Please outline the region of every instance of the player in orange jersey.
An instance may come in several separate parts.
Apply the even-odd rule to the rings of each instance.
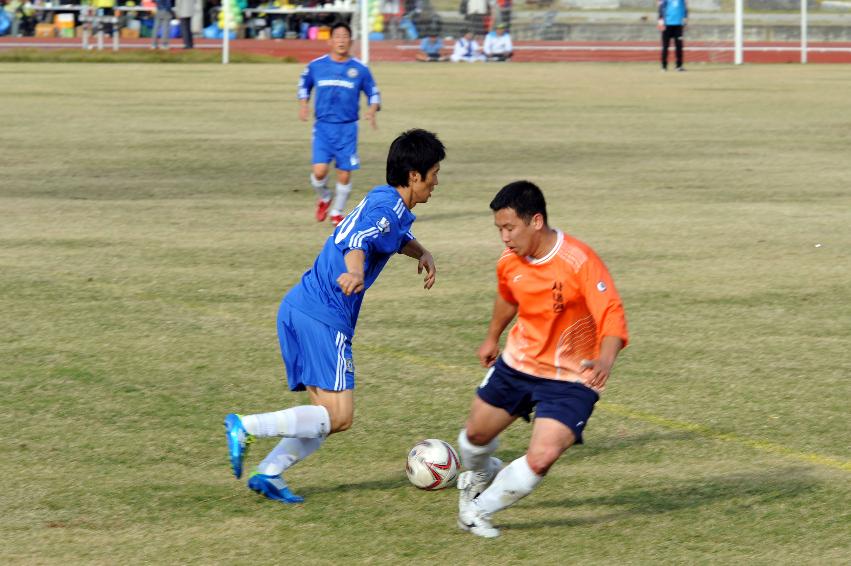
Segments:
[[[627,344],[628,336],[623,306],[607,269],[591,248],[582,242],[548,225],[545,199],[540,189],[528,181],[517,181],[502,188],[490,204],[500,236],[506,247],[497,264],[498,291],[487,336],[477,351],[481,364],[489,369],[474,398],[466,424],[458,439],[464,471],[459,477],[459,528],[490,539],[500,533],[490,522],[491,515],[528,495],[567,448],[582,441],[582,432],[607,381],[618,353]],[[535,419],[527,453],[499,471],[502,462],[491,455],[498,447],[498,435],[519,417],[527,420],[534,409]],[[500,356],[499,337],[516,316],[516,320]]]

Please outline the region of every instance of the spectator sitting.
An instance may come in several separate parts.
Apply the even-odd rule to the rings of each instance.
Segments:
[[[449,59],[453,62],[461,62],[459,61],[470,62],[485,61],[486,59],[482,52],[481,46],[475,39],[472,31],[465,30],[462,37],[458,38],[455,43],[453,53]]]
[[[424,62],[435,62],[448,60],[448,57],[441,55],[441,50],[443,46],[443,43],[436,32],[429,32],[428,36],[422,40],[420,48],[421,48],[421,52],[416,55],[416,60]]]
[[[501,23],[496,26],[496,30],[486,36],[484,43],[484,53],[488,61],[508,61],[513,55],[513,45],[510,35],[506,30],[506,24]]]

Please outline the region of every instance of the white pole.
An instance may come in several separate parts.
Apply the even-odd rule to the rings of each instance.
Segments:
[[[734,34],[735,38],[734,55],[734,63],[740,66],[743,62],[743,0],[735,0],[735,15]]]
[[[808,37],[807,39],[808,16],[808,0],[801,0],[801,63],[806,65],[807,61]]]
[[[360,0],[361,8],[360,26],[361,40],[360,58],[363,64],[369,64],[369,0]]]
[[[222,64],[229,64],[229,36],[231,16],[230,9],[230,0],[223,0],[221,7],[224,11],[223,24],[223,33],[222,56]]]

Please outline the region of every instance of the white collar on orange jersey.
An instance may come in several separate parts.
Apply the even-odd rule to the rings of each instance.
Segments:
[[[559,250],[562,244],[564,235],[562,231],[556,228],[557,239],[555,244],[553,248],[544,256],[540,258],[534,258],[530,256],[526,256],[526,261],[533,265],[539,265],[547,262],[555,256]]]

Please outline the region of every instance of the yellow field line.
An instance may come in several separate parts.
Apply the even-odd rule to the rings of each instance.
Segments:
[[[851,472],[851,462],[814,453],[800,452],[779,444],[753,439],[730,433],[726,433],[714,430],[708,427],[692,423],[670,419],[649,413],[632,410],[624,405],[606,402],[602,402],[598,406],[605,411],[617,415],[664,427],[670,429],[690,432],[699,436],[747,446],[761,451],[792,458],[798,460]]]
[[[779,444],[753,439],[730,433],[721,432],[702,425],[666,418],[654,414],[634,410],[624,405],[607,402],[602,402],[597,406],[605,412],[674,430],[690,432],[702,437],[743,445],[757,450],[851,473],[851,462],[814,453],[800,452]],[[404,361],[445,371],[470,371],[470,367],[448,364],[407,352],[402,352],[391,348],[359,345],[359,349],[386,356],[391,356]]]

